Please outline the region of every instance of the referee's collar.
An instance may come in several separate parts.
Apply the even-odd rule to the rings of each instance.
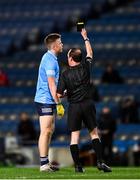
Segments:
[[[57,60],[57,57],[52,51],[48,50],[47,52],[50,54]]]

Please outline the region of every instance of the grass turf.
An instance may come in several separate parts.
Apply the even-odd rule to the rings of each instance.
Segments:
[[[36,168],[14,168],[16,167],[7,168],[1,167],[0,170],[0,179],[140,179],[140,169],[135,167],[123,168],[125,167],[115,167],[111,169],[114,170],[110,173],[105,173],[97,170],[96,168],[88,167],[85,168],[85,173],[76,173],[74,172],[74,168],[63,168],[59,170],[61,171],[51,173],[45,172],[40,173],[38,169]]]

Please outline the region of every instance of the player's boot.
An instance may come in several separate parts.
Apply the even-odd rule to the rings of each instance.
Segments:
[[[84,170],[82,166],[80,166],[76,165],[75,168],[75,172],[78,173],[84,173],[85,170]]]
[[[50,172],[54,172],[59,170],[59,168],[55,166],[50,163],[40,166],[40,171],[43,172],[45,171]]]
[[[102,162],[97,162],[97,167],[99,170],[103,170],[105,172],[112,172],[111,168],[104,163]]]

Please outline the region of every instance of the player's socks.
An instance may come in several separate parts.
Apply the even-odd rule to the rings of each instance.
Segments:
[[[92,139],[92,142],[93,148],[95,152],[97,157],[97,161],[100,162],[102,162],[102,149],[100,140],[97,138],[96,139]]]
[[[81,166],[79,155],[79,151],[78,144],[72,144],[71,146],[70,144],[70,149],[73,160],[76,166]]]
[[[46,157],[40,157],[40,165],[42,166],[49,163],[48,156],[44,156]]]

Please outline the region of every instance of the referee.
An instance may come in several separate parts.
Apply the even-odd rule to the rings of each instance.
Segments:
[[[62,73],[59,79],[57,91],[59,97],[63,96],[65,90],[67,90],[67,94],[69,103],[68,114],[68,126],[71,133],[70,151],[75,165],[75,172],[84,172],[80,162],[78,145],[82,123],[83,122],[88,129],[89,131],[92,142],[93,148],[96,154],[97,158],[97,167],[99,170],[103,170],[105,172],[111,172],[111,168],[106,165],[102,160],[102,154],[101,143],[99,138],[98,133],[96,122],[96,113],[95,106],[91,98],[90,97],[90,66],[92,61],[93,55],[93,54],[89,39],[88,39],[86,30],[82,28],[81,34],[84,40],[87,54],[83,62],[82,59],[82,53],[80,49],[78,48],[73,48],[69,50],[67,55],[68,59],[69,68]]]

